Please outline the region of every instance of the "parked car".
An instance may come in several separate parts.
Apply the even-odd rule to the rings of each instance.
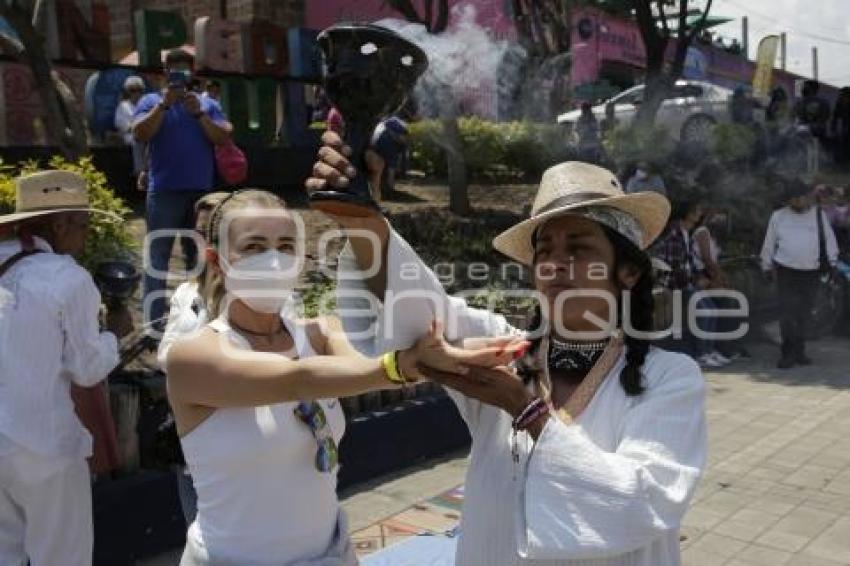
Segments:
[[[667,127],[674,138],[686,142],[707,140],[715,123],[730,122],[729,101],[733,94],[732,90],[705,82],[688,80],[679,80],[663,102],[657,114],[656,124]],[[633,123],[644,96],[645,85],[638,85],[622,92],[607,101],[591,108],[599,123],[605,118],[605,110],[608,105],[613,105],[616,118],[621,126]],[[557,123],[568,125],[571,132],[580,115],[580,110],[574,110],[558,116]]]

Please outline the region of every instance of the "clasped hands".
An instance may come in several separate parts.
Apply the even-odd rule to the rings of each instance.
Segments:
[[[442,324],[434,320],[427,335],[420,339],[413,348],[399,353],[399,365],[403,374],[409,378],[427,379],[445,386],[484,403],[498,407],[515,417],[526,407],[533,397],[527,390],[522,380],[508,364],[523,356],[530,345],[529,341],[521,337],[512,336],[466,339],[461,347],[449,344],[444,337]]]

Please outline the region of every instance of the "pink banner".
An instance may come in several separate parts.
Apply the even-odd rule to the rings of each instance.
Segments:
[[[384,18],[393,18],[404,19],[403,15],[388,6],[384,0],[323,0],[319,2],[306,2],[305,27],[321,30],[336,23],[346,21],[367,22],[371,23]],[[515,37],[515,29],[511,13],[511,0],[449,0],[450,11],[469,4],[475,8],[477,23],[488,30],[495,37],[506,39]],[[412,2],[421,16],[423,12],[420,2]],[[435,1],[434,18],[436,18],[436,3]]]

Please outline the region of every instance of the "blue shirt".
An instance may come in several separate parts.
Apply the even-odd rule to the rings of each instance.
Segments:
[[[149,191],[208,191],[214,186],[214,158],[213,145],[205,135],[199,121],[187,112],[182,103],[176,103],[169,108],[158,131],[149,142]],[[157,93],[144,95],[137,105],[133,120],[136,120],[152,111],[162,100],[162,96]],[[209,97],[201,97],[201,110],[217,123],[227,121],[218,103]]]

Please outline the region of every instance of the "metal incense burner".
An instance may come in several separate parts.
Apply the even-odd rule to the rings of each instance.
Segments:
[[[375,25],[341,24],[330,27],[319,34],[318,40],[324,57],[324,87],[329,100],[341,113],[345,121],[344,141],[352,149],[351,162],[358,172],[345,191],[327,190],[314,192],[310,197],[311,206],[332,215],[364,217],[379,213],[379,208],[372,196],[367,176],[365,154],[376,126],[380,120],[398,110],[404,102],[418,79],[428,66],[427,56],[419,47],[391,30]]]

